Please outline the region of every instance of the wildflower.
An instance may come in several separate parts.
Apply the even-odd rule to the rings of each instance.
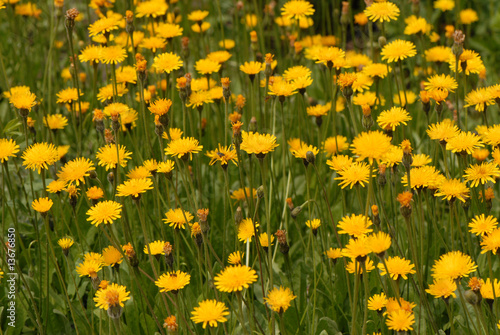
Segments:
[[[368,238],[364,235],[359,235],[359,238],[354,239],[350,239],[348,243],[343,250],[341,255],[351,258],[355,258],[358,262],[366,259],[367,255],[371,253],[372,251],[368,243]]]
[[[334,180],[340,180],[339,186],[343,189],[348,186],[349,186],[351,190],[353,186],[360,186],[364,187],[366,183],[368,183],[370,176],[370,167],[367,163],[363,162],[355,162],[345,168],[341,170],[337,171],[338,175]]]
[[[433,5],[434,7],[435,8],[440,10],[444,12],[445,11],[451,11],[455,6],[455,1],[453,0],[435,0]]]
[[[86,158],[81,157],[70,161],[64,165],[61,169],[57,174],[58,178],[63,182],[68,183],[74,183],[78,186],[81,181],[85,185],[85,177],[89,177],[91,172],[95,170],[94,165],[92,161]]]
[[[245,253],[243,253],[239,251],[235,251],[228,256],[228,263],[232,264],[233,265],[241,265],[244,254]]]
[[[396,20],[400,13],[399,9],[394,3],[387,1],[382,2],[376,2],[369,6],[364,10],[365,15],[373,22],[379,22],[383,23],[384,21],[388,22],[392,20]]]
[[[252,219],[248,218],[246,219],[245,219],[239,224],[238,229],[238,237],[239,241],[246,242],[251,242],[252,237],[255,236],[255,232],[254,225]],[[255,223],[255,227],[259,227],[257,223]]]
[[[172,316],[169,316],[165,319],[164,320],[163,328],[166,328],[168,333],[176,333],[178,330],[178,326],[175,315],[170,315]]]
[[[113,246],[110,246],[104,249],[103,248],[102,255],[103,263],[105,266],[109,266],[114,267],[115,265],[119,266],[122,262],[123,261],[123,257],[119,250],[117,249]]]
[[[448,278],[452,280],[460,279],[463,277],[468,277],[468,274],[475,271],[477,267],[471,257],[465,254],[460,251],[453,251],[445,254],[441,256],[439,260],[435,261],[432,270],[432,277],[436,279],[444,279]]]
[[[160,173],[168,174],[172,172],[174,168],[175,163],[174,162],[170,160],[166,160],[166,161],[159,163],[158,167],[157,172]]]
[[[51,144],[44,142],[40,142],[32,145],[25,150],[22,156],[23,162],[23,166],[26,166],[27,169],[36,170],[40,173],[42,169],[48,170],[49,166],[53,164],[59,160],[59,156],[56,148]]]
[[[417,272],[414,269],[414,265],[410,263],[410,261],[405,259],[398,256],[393,257],[389,257],[386,261],[387,268],[390,276],[393,280],[397,280],[401,277],[406,280],[407,278],[407,274],[413,274]],[[380,274],[383,276],[387,273],[384,264],[379,263],[378,266],[381,272]]]
[[[468,226],[470,227],[469,231],[474,234],[482,237],[489,234],[497,228],[498,222],[496,218],[491,215],[487,216],[487,217],[483,214],[479,215],[476,215],[471,221]]]
[[[386,324],[390,330],[394,330],[399,332],[402,331],[406,331],[413,330],[412,326],[415,322],[415,318],[413,313],[403,309],[401,309],[390,313],[386,321]]]
[[[344,170],[352,166],[353,164],[353,160],[352,158],[347,156],[348,155],[336,155],[331,158],[331,159],[327,161],[327,165],[333,170],[337,172],[343,171]]]
[[[76,88],[68,88],[60,91],[56,94],[58,98],[56,102],[60,104],[64,104],[66,103],[71,104],[77,101],[78,99],[78,92]],[[84,94],[80,93],[80,96]]]
[[[485,162],[478,164],[470,165],[465,171],[464,177],[466,181],[470,182],[471,187],[475,187],[479,185],[479,184],[483,185],[489,182],[495,183],[496,182],[495,178],[500,177],[500,170],[495,162]]]
[[[416,47],[412,42],[398,39],[394,41],[387,44],[383,47],[381,52],[382,60],[387,60],[388,63],[404,60],[405,58],[412,57],[416,55]]]
[[[257,281],[257,275],[255,271],[249,267],[244,265],[236,265],[227,267],[220,273],[214,278],[215,285],[218,290],[222,292],[227,292],[229,293],[243,290],[243,288],[248,288],[251,283]]]
[[[436,75],[429,77],[427,81],[423,83],[427,91],[440,90],[444,91],[453,92],[458,86],[458,84],[454,78],[449,75],[441,74],[443,75]]]
[[[491,251],[495,256],[500,249],[500,229],[498,228],[494,228],[488,235],[484,235],[481,242],[481,246],[482,250],[481,253],[485,253],[489,251]]]
[[[406,125],[408,121],[412,119],[406,109],[399,107],[392,107],[391,109],[381,112],[377,119],[377,122],[382,129],[395,131],[396,127],[401,124]]]
[[[170,142],[165,150],[165,154],[173,156],[176,156],[181,159],[187,160],[188,158],[192,160],[192,154],[198,152],[202,150],[203,146],[199,145],[199,141],[192,137],[184,138],[184,137],[177,140],[173,140]]]
[[[352,259],[348,262],[346,266],[346,270],[350,273],[355,274],[353,273],[360,274],[364,274],[365,272],[365,271],[360,263],[364,261],[365,264],[366,273],[368,273],[375,269],[374,264],[373,266],[373,261],[368,258],[364,257],[358,257],[360,261]]]
[[[157,240],[158,241],[151,242],[146,245],[145,245],[143,250],[145,254],[150,254],[155,256],[164,255],[164,249],[165,243],[169,243],[168,242]]]
[[[337,135],[336,137],[331,137],[327,138],[323,144],[323,150],[327,155],[328,156],[332,156],[337,154],[345,150],[349,147],[349,144],[346,137],[341,135]]]
[[[378,232],[370,235],[368,241],[368,242],[373,253],[374,253],[378,256],[382,258],[385,253],[385,251],[389,249],[391,245],[391,239],[390,235],[381,231]]]
[[[15,157],[17,152],[19,152],[19,145],[17,145],[15,141],[11,139],[1,138],[0,141],[0,163],[3,163],[8,161],[10,156],[11,157]]]
[[[372,225],[372,221],[367,217],[361,214],[359,215],[352,214],[350,217],[348,216],[343,217],[338,223],[337,226],[339,229],[338,234],[347,234],[352,237],[356,238],[364,236],[373,231],[370,227]]]
[[[341,49],[337,47],[329,47],[320,51],[314,58],[316,59],[316,63],[320,63],[325,65],[329,68],[334,68],[332,67],[338,68],[343,67],[346,63],[345,56],[345,52]]]
[[[368,301],[368,309],[371,310],[381,312],[382,310],[386,305],[388,301],[386,295],[383,293],[379,293],[381,294],[376,294],[369,298]]]
[[[453,293],[457,290],[457,286],[455,281],[449,278],[444,278],[440,279],[434,279],[433,283],[429,285],[429,288],[425,291],[432,295],[436,298],[441,298],[446,299],[451,296],[455,298],[457,294]]]
[[[145,167],[143,166],[138,166],[132,169],[127,173],[127,177],[130,179],[141,179],[148,178],[152,176],[151,172]]]
[[[126,291],[126,287],[125,286],[112,283],[105,288],[97,291],[94,299],[96,306],[107,311],[110,317],[116,319],[120,317],[122,312],[122,307],[124,307],[124,302],[130,299],[130,292]]]
[[[362,160],[368,158],[370,165],[374,160],[380,160],[383,156],[389,149],[391,144],[391,139],[386,135],[379,131],[370,131],[366,132],[363,132],[355,137],[351,146],[352,152],[358,156],[358,160]]]
[[[330,259],[334,261],[338,260],[337,259],[342,257],[342,249],[338,248],[331,248],[324,252],[326,256]]]
[[[431,139],[440,141],[441,142],[446,143],[449,139],[454,137],[459,134],[460,131],[457,125],[455,125],[453,121],[449,119],[445,119],[440,122],[435,124],[431,124],[426,132]]]
[[[280,314],[284,313],[290,306],[291,301],[297,297],[293,295],[293,292],[288,288],[281,287],[279,288],[274,288],[268,292],[267,297],[264,297],[264,300],[272,310]]]
[[[461,131],[455,137],[449,138],[446,145],[446,149],[458,154],[471,154],[477,149],[484,146],[479,136],[471,132],[467,132]]]
[[[195,70],[196,68],[197,72],[203,75],[207,75],[219,71],[221,66],[219,63],[210,59],[201,59],[197,61],[195,65]]]
[[[314,219],[312,220],[307,220],[305,224],[306,224],[307,227],[311,228],[312,231],[315,236],[317,233],[318,228],[321,226],[321,221],[318,219]]]
[[[177,293],[177,291],[183,288],[190,283],[191,276],[188,274],[179,270],[175,272],[170,272],[162,274],[155,282],[156,286],[160,287],[160,292],[168,292],[172,291],[173,293]]]
[[[274,150],[278,145],[276,142],[276,136],[269,134],[263,134],[251,132],[242,131],[242,138],[241,149],[245,151],[249,154],[255,154],[258,158],[262,158],[268,153]]]
[[[183,62],[178,55],[170,52],[166,52],[168,53],[164,53],[157,55],[154,59],[153,67],[157,70],[157,71],[166,73],[168,74],[175,70],[179,69],[182,65],[183,67]]]
[[[264,233],[262,233],[258,236],[259,238],[259,242],[262,248],[267,252],[268,248],[273,245],[274,239],[275,239],[274,235],[270,235],[270,239],[269,236],[265,231]]]
[[[418,17],[414,15],[411,15],[405,19],[406,26],[404,32],[404,34],[409,35],[413,35],[421,33],[422,34],[426,34],[430,32],[432,28],[432,26],[422,17]]]
[[[247,197],[251,199],[252,195],[255,200],[257,197],[257,193],[256,189],[252,189],[252,192],[249,187],[245,187],[244,189],[241,188],[234,191],[232,191],[230,196],[231,198],[236,200],[237,201],[242,201],[246,200]]]
[[[122,205],[114,201],[109,200],[100,202],[93,206],[88,210],[86,214],[88,215],[87,221],[91,221],[91,225],[92,224],[97,226],[102,223],[107,224],[111,224],[115,220],[121,217],[121,213]]]
[[[65,256],[67,256],[69,252],[69,250],[74,243],[73,239],[71,238],[66,238],[66,237],[58,240],[58,244],[62,249]]]
[[[103,47],[100,60],[105,64],[115,64],[123,62],[127,56],[126,50],[123,48],[119,46],[110,46],[106,47]]]
[[[194,218],[193,215],[179,208],[177,208],[174,210],[170,209],[166,214],[165,212],[166,218],[164,219],[163,220],[165,224],[169,224],[169,226],[173,227],[176,229],[184,229],[185,224],[189,224],[190,221]]]
[[[92,45],[90,45],[83,49],[80,54],[79,57],[80,62],[88,62],[92,65],[99,63],[99,62],[101,58],[102,46]]]
[[[58,180],[53,180],[52,183],[51,181],[47,187],[47,192],[51,193],[55,193],[59,194],[61,191],[65,189],[67,185],[66,184],[65,182]]]
[[[90,37],[96,36],[96,35],[109,33],[114,30],[118,29],[118,21],[114,18],[116,17],[110,16],[112,17],[104,17],[96,21],[92,24],[90,24],[88,28]]]
[[[252,62],[245,62],[242,66],[241,64],[239,70],[249,75],[249,76],[252,82],[254,78],[256,74],[257,74],[263,70],[263,64],[260,62],[254,61],[250,61]]]
[[[86,259],[76,267],[76,270],[80,277],[87,276],[93,279],[97,278],[97,272],[99,272],[102,268],[102,261],[100,260],[90,259]]]
[[[269,86],[269,95],[275,95],[279,97],[281,103],[282,102],[283,102],[285,97],[287,97],[295,94],[296,92],[296,88],[293,83],[288,82],[283,80],[275,82],[273,84]]]
[[[284,4],[284,5],[281,9],[281,14],[285,19],[305,20],[309,16],[313,15],[315,11],[312,4],[307,1],[303,0],[290,0]]]
[[[495,102],[491,94],[491,91],[487,88],[482,87],[472,91],[467,94],[465,98],[465,102],[468,103],[463,107],[469,107],[474,106],[476,111],[480,112],[484,112],[487,106],[493,105]]]
[[[480,293],[483,298],[489,300],[493,301],[494,299],[499,297],[500,291],[500,281],[496,278],[493,280],[489,278],[488,277],[485,281],[481,279]]]
[[[216,163],[214,162],[220,161],[222,167],[225,169],[231,160],[236,166],[237,164],[237,155],[236,151],[232,146],[226,147],[224,147],[219,144],[219,145],[218,149],[210,151],[209,151],[205,154],[211,159],[209,164],[212,165]]]
[[[203,323],[203,329],[206,329],[207,324],[211,327],[217,327],[217,322],[222,323],[228,320],[224,317],[230,314],[227,310],[227,308],[224,303],[213,300],[205,300],[199,303],[198,307],[195,307],[191,314],[194,315],[190,318],[196,323]]]
[[[53,201],[47,197],[43,198],[41,198],[35,199],[32,203],[32,208],[43,216],[47,215],[46,214],[51,208],[53,204]]]
[[[127,165],[127,161],[133,153],[127,151],[125,146],[120,145],[117,153],[116,145],[108,144],[98,149],[96,156],[98,160],[98,166],[104,166],[107,170],[115,168],[118,162],[123,168]]]
[[[441,63],[448,62],[449,58],[454,56],[452,53],[451,48],[446,46],[436,46],[425,50],[425,57],[427,62],[432,62]]]
[[[64,129],[68,122],[67,118],[60,114],[54,114],[50,115],[47,115],[47,116],[43,118],[44,125],[48,127],[49,129],[53,130]]]
[[[479,20],[477,12],[474,10],[469,8],[467,9],[461,10],[459,14],[460,20],[461,23],[464,24],[469,25]]]

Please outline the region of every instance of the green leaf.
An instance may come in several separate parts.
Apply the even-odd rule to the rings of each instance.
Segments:
[[[16,132],[16,131],[19,127],[20,129],[21,123],[17,118],[10,120],[5,126],[3,130],[3,134],[6,136],[12,136],[16,135],[16,133],[20,134],[20,132]]]

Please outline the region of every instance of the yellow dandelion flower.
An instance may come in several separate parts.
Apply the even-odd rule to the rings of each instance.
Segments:
[[[125,49],[120,46],[110,46],[106,47],[103,47],[102,51],[101,52],[101,57],[100,59],[102,63],[107,64],[115,64],[123,62],[127,56],[127,53]]]
[[[248,219],[245,219],[239,224],[238,229],[238,237],[239,241],[246,242],[251,242],[252,237],[256,235],[255,234],[254,224],[250,218],[246,218]],[[255,224],[255,228],[256,227],[260,226],[256,223]]]
[[[386,110],[380,113],[377,119],[377,122],[382,129],[395,131],[396,127],[402,124],[407,126],[407,122],[412,119],[410,115],[406,109],[399,107],[393,107],[389,110]]]
[[[386,261],[387,269],[391,278],[394,280],[398,280],[401,277],[406,280],[408,274],[413,274],[417,272],[414,268],[414,265],[410,263],[410,261],[405,259],[398,256],[394,257],[388,257]],[[379,273],[383,276],[387,274],[384,264],[379,263],[378,266],[381,272]]]
[[[97,226],[102,223],[105,224],[112,224],[115,219],[121,218],[121,213],[122,205],[114,201],[109,200],[100,202],[93,206],[88,210],[86,214],[88,215],[87,221],[91,221],[91,224]]]
[[[192,137],[186,138],[181,138],[170,142],[165,150],[165,154],[173,156],[176,156],[181,159],[192,159],[192,154],[200,152],[203,148],[203,146],[199,144],[198,140]]]
[[[102,254],[103,263],[105,266],[109,266],[113,267],[122,263],[123,259],[123,256],[120,251],[113,246],[107,246],[109,247],[103,249]]]
[[[448,279],[455,280],[460,279],[463,277],[468,277],[469,273],[474,272],[477,267],[471,257],[465,254],[460,251],[451,251],[441,256],[440,259],[435,261],[432,270],[432,277],[436,279]]]
[[[141,178],[139,179],[131,179],[126,181],[122,184],[117,186],[117,191],[116,195],[122,197],[131,196],[135,200],[139,198],[139,197],[148,190],[154,189],[153,188],[151,179],[147,178]]]
[[[222,272],[215,276],[214,281],[215,286],[219,291],[228,293],[240,291],[244,288],[248,288],[252,283],[256,282],[258,277],[256,271],[247,266],[243,265],[227,266]]]
[[[241,149],[245,151],[249,154],[255,154],[257,157],[262,158],[268,153],[273,151],[278,145],[276,142],[276,137],[271,134],[262,134],[255,132],[248,132],[242,131],[242,138]]]
[[[166,218],[164,219],[163,220],[165,224],[169,224],[170,227],[174,227],[176,229],[184,229],[185,224],[189,224],[193,218],[194,218],[192,214],[179,208],[174,209],[176,210],[171,209],[166,213],[165,214]]]
[[[106,310],[113,308],[124,307],[124,302],[130,299],[130,292],[126,291],[126,287],[124,286],[113,283],[109,285],[104,289],[97,290],[94,300],[96,304],[96,307]]]
[[[74,183],[78,186],[81,182],[85,185],[85,180],[84,178],[89,176],[91,171],[94,171],[95,169],[93,162],[89,159],[81,157],[70,161],[63,166],[57,174],[58,178],[62,181],[66,183]]]
[[[32,207],[35,211],[40,213],[43,214],[47,213],[51,208],[53,204],[53,201],[47,197],[43,198],[41,198],[35,199],[32,203]]]
[[[285,18],[289,19],[304,20],[309,16],[313,15],[315,11],[312,4],[310,2],[303,0],[290,0],[285,3],[281,9],[281,15]]]
[[[383,23],[384,21],[388,22],[392,20],[396,20],[400,13],[399,9],[394,3],[387,1],[382,2],[376,2],[366,8],[364,12],[370,21],[375,22],[379,22]]]
[[[383,47],[381,52],[382,60],[387,60],[388,63],[404,60],[405,58],[412,57],[416,55],[416,47],[412,42],[398,39],[394,41],[387,44]]]
[[[373,231],[370,227],[372,225],[372,221],[367,217],[361,214],[359,215],[352,214],[351,216],[345,216],[338,222],[337,226],[339,229],[338,234],[347,234],[352,237],[357,238],[364,236]]]
[[[468,93],[465,98],[466,105],[463,107],[469,107],[474,106],[476,111],[480,112],[484,112],[487,106],[492,106],[495,102],[492,95],[491,96],[491,91],[487,88],[482,87],[474,90]]]
[[[499,252],[500,248],[500,230],[499,228],[495,228],[490,234],[483,236],[481,243],[482,252],[481,250],[482,254],[487,252],[490,251],[495,255]]]
[[[111,16],[112,17],[104,17],[96,21],[92,24],[90,24],[88,28],[90,37],[96,36],[96,35],[108,33],[119,28],[118,23],[118,22],[115,17]]]
[[[27,169],[36,170],[40,173],[42,169],[47,170],[51,164],[52,165],[59,160],[59,156],[56,148],[51,144],[44,142],[36,143],[27,148],[24,152],[22,156],[23,164]]]
[[[268,293],[264,300],[271,309],[276,312],[280,314],[284,313],[290,306],[291,301],[295,299],[296,297],[290,289],[280,286],[280,288],[275,287],[271,290]]]
[[[127,164],[127,160],[131,158],[132,153],[126,150],[126,146],[120,145],[119,147],[118,154],[117,152],[116,145],[112,144],[108,144],[98,149],[96,156],[98,160],[98,166],[104,166],[107,170],[115,168],[118,162],[124,168]]]
[[[391,143],[391,139],[386,135],[379,131],[369,131],[367,132],[363,132],[354,138],[353,142],[351,145],[351,150],[354,154],[358,156],[358,161],[367,158],[371,164],[375,160],[380,160],[386,152],[390,149]]]
[[[157,55],[154,59],[153,66],[157,71],[169,74],[173,71],[178,69],[183,66],[183,62],[177,54],[171,52],[167,52]]]
[[[429,285],[429,289],[424,290],[436,298],[441,298],[446,299],[451,296],[455,298],[457,294],[453,293],[457,290],[457,286],[455,281],[449,278],[443,278],[439,279],[434,279],[433,283]]]
[[[16,157],[16,153],[19,152],[19,145],[17,145],[15,141],[11,139],[1,138],[0,141],[0,163],[3,163],[9,160],[9,157]]]
[[[155,285],[159,287],[161,292],[168,292],[172,291],[174,293],[188,285],[190,281],[191,276],[188,274],[179,270],[173,272],[164,273],[155,281]]]
[[[195,307],[191,314],[194,315],[190,318],[196,323],[203,323],[202,327],[205,329],[207,324],[211,327],[217,327],[217,322],[222,323],[228,320],[224,317],[230,314],[227,310],[227,308],[223,302],[219,302],[215,300],[205,300],[199,303],[198,307]]]
[[[448,139],[446,146],[446,150],[449,150],[457,154],[471,154],[477,149],[484,146],[479,136],[471,132],[467,132],[461,131],[457,135],[453,137]]]

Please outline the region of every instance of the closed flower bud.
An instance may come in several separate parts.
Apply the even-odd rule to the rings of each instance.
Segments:
[[[236,225],[238,225],[242,222],[243,218],[242,208],[239,206],[238,206],[235,213],[235,221]]]
[[[307,151],[306,154],[306,159],[308,163],[314,164],[315,162],[315,156],[313,152],[311,151]]]

